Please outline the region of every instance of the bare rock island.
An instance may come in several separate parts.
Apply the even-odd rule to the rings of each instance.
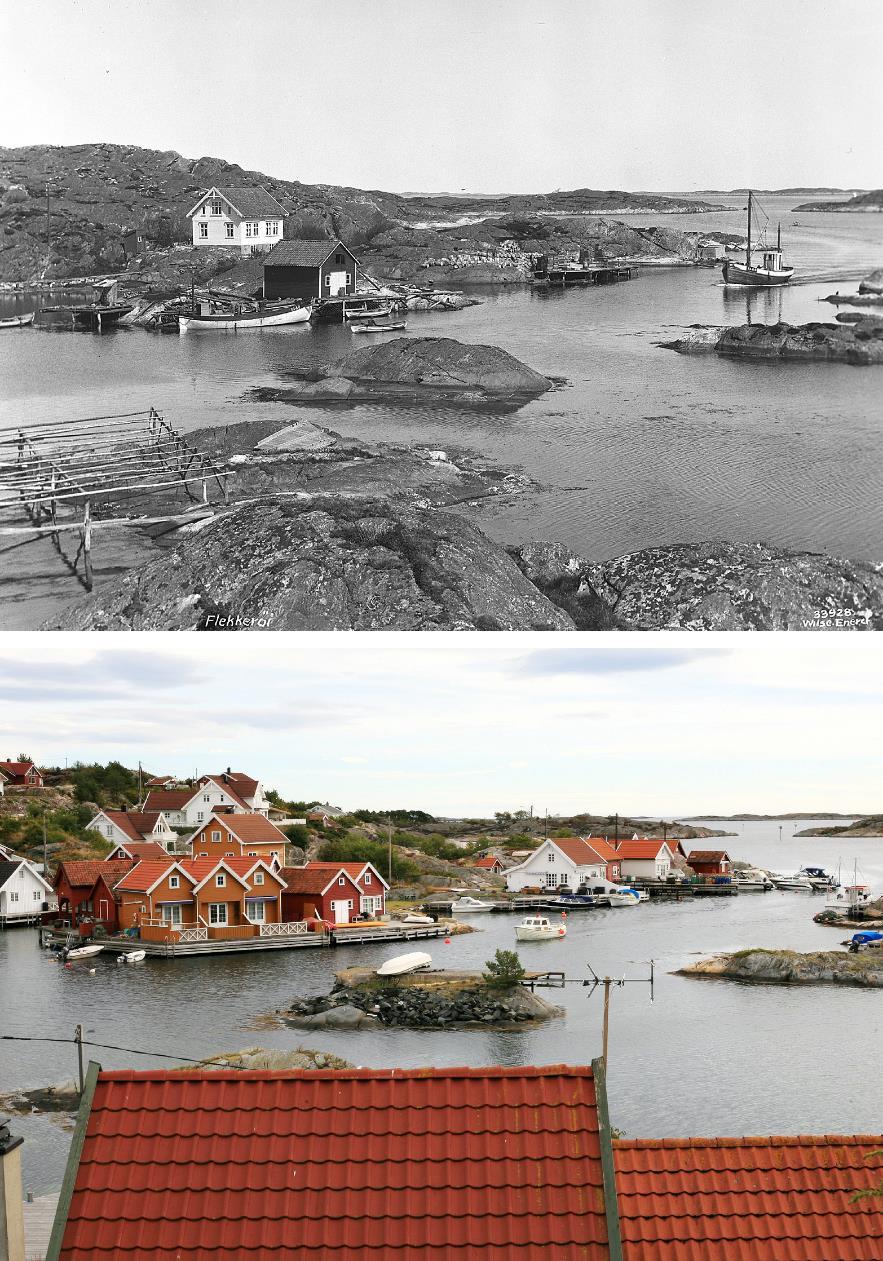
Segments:
[[[775,325],[751,324],[725,328],[704,326],[691,329],[682,338],[659,345],[683,354],[715,354],[736,358],[790,361],[832,362],[861,366],[883,363],[883,328],[875,319],[859,318],[847,323],[810,323],[798,326],[781,323]]]
[[[260,400],[279,400],[293,403],[386,401],[431,402],[453,401],[516,407],[552,388],[553,382],[497,346],[465,344],[450,338],[400,337],[354,350],[341,359],[319,367],[294,371],[292,375],[298,379],[285,388],[254,391],[254,397]]]
[[[676,975],[734,980],[762,984],[840,984],[852,986],[878,988],[883,987],[883,951],[864,954],[850,954],[832,951],[825,952],[803,953],[786,950],[749,949],[734,953],[714,955],[677,970]]]

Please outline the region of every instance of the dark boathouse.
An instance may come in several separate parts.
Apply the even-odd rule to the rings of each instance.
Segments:
[[[348,295],[357,291],[358,261],[349,249],[340,241],[282,240],[264,258],[264,299],[299,298],[306,300]]]

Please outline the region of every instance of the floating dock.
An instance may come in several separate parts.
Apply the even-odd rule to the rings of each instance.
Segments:
[[[602,264],[587,263],[576,266],[548,264],[539,266],[533,273],[534,285],[563,288],[577,286],[583,287],[608,284],[631,279],[635,269],[632,265]]]

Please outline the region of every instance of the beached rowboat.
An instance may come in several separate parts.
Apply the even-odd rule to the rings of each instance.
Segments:
[[[376,975],[382,977],[405,975],[416,971],[430,969],[433,960],[429,954],[421,952],[414,952],[398,956],[388,960],[377,969]]]
[[[26,314],[13,316],[0,319],[0,329],[11,328],[21,328],[33,324],[35,316],[34,311]]]

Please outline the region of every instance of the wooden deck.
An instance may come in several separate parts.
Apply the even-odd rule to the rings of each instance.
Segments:
[[[574,286],[592,286],[612,283],[631,279],[635,267],[628,265],[602,264],[587,264],[579,267],[550,265],[543,271],[538,271],[533,274],[534,284],[563,288]]]
[[[25,1243],[25,1261],[44,1261],[48,1247],[58,1200],[59,1191],[36,1197],[31,1201],[25,1201],[23,1207]]]

